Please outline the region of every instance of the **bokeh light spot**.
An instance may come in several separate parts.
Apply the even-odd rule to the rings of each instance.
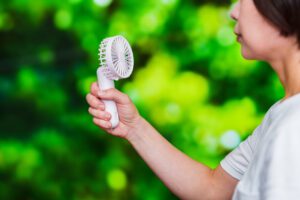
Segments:
[[[69,11],[65,10],[60,10],[56,12],[54,20],[56,27],[60,29],[67,29],[71,26],[72,20],[72,15]]]
[[[118,169],[113,169],[115,170],[112,170],[108,173],[107,178],[108,185],[113,189],[116,190],[121,190],[125,188],[127,184],[127,179],[126,175],[123,171]]]
[[[241,141],[239,134],[235,131],[234,130],[231,130],[227,131],[221,136],[220,141],[221,145],[225,148],[228,149],[234,149]]]
[[[22,66],[19,72],[17,77],[19,86],[20,88],[21,93],[33,93],[35,90],[36,85],[37,87],[38,77],[35,71],[31,68],[26,66]]]
[[[159,19],[157,17],[155,13],[151,12],[147,13],[141,17],[140,22],[140,29],[145,32],[151,32],[155,31],[158,27],[159,23]]]
[[[101,7],[105,7],[109,6],[112,2],[112,0],[94,0],[94,3],[99,6]]]

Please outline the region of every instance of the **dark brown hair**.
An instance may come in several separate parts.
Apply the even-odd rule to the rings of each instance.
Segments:
[[[269,21],[276,27],[280,30],[281,34],[282,35],[287,37],[290,36],[295,36],[297,39],[298,46],[300,47],[300,0],[254,0],[254,3],[259,12]]]

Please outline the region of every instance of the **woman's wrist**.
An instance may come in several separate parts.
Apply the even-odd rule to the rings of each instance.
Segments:
[[[146,123],[145,119],[141,116],[139,114],[139,116],[135,121],[135,123],[133,127],[128,133],[125,139],[129,141],[131,143],[132,143],[140,137],[143,132],[143,131],[145,128]]]

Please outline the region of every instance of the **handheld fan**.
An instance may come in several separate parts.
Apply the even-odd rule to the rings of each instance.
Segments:
[[[121,36],[110,37],[105,39],[100,43],[99,48],[99,54],[100,66],[97,70],[97,74],[98,84],[101,90],[104,90],[115,87],[114,80],[120,80],[118,79],[128,78],[131,74],[133,70],[134,61],[133,57],[133,53],[131,48],[129,44],[125,38]],[[104,100],[103,101],[105,105],[105,110],[111,114],[111,118],[110,121],[113,129],[119,124],[119,118],[116,105],[114,101]]]

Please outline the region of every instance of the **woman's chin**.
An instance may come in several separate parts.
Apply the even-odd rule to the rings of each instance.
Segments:
[[[244,49],[242,49],[241,53],[244,59],[245,58],[247,60],[256,60],[257,58],[258,57],[254,56],[254,54]]]

